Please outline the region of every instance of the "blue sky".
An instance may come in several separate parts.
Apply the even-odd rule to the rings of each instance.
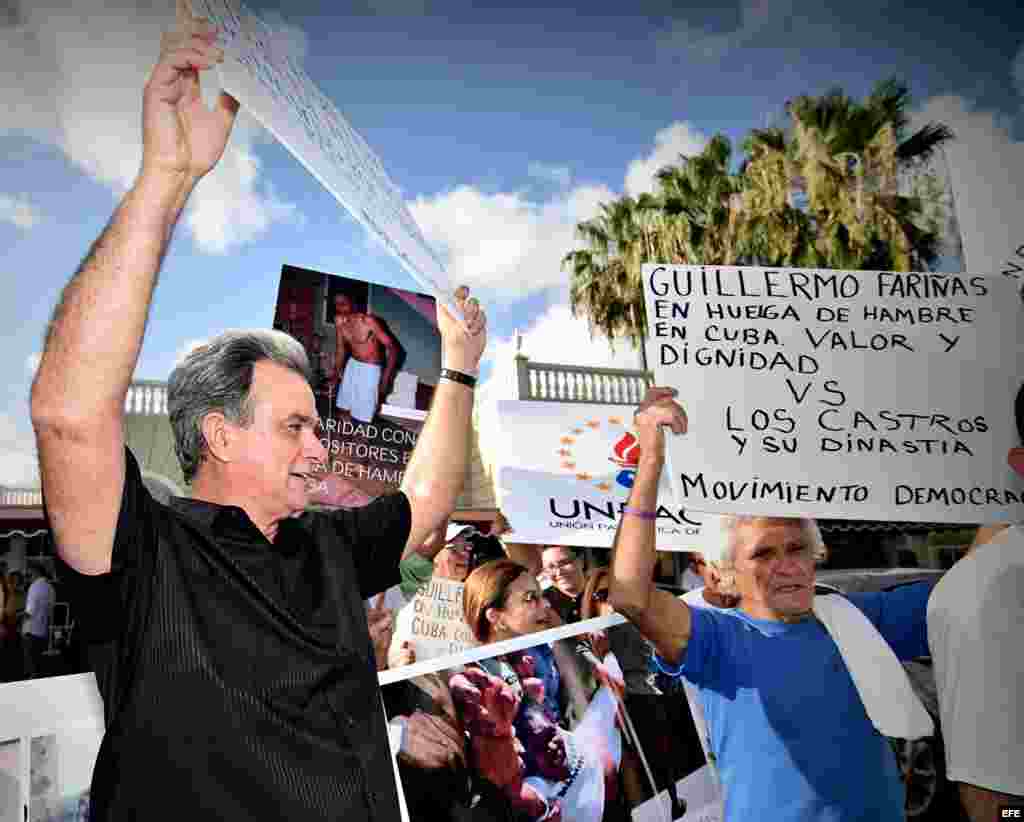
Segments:
[[[589,340],[584,323],[569,320],[560,258],[573,247],[573,224],[594,215],[598,202],[650,186],[651,172],[719,132],[735,138],[778,117],[786,98],[840,86],[850,95],[864,96],[876,81],[894,74],[910,85],[918,119],[945,121],[959,138],[950,156],[964,230],[985,231],[999,260],[1024,239],[1020,208],[1024,162],[1024,13],[1005,2],[939,11],[898,3],[821,4],[763,0],[721,6],[657,2],[525,8],[423,0],[371,0],[342,4],[290,0],[284,17],[267,1],[249,5],[282,30],[312,76],[378,153],[428,238],[447,258],[453,279],[464,280],[484,298],[492,322],[488,397],[506,396],[514,330],[526,333],[524,349],[535,358],[593,364],[610,361],[607,343]],[[0,322],[6,343],[0,367],[0,485],[31,484],[36,477],[26,392],[56,296],[106,221],[138,166],[141,88],[174,9],[170,0],[140,4],[113,0],[40,1],[22,5],[0,7],[0,70],[7,81],[0,93],[0,200]],[[137,377],[164,379],[184,345],[230,326],[270,325],[280,266],[286,263],[417,288],[295,159],[251,119],[242,116],[222,166],[199,187],[167,256]],[[637,359],[620,348],[618,362],[632,368]]]

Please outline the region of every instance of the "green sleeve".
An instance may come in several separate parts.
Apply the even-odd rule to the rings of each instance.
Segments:
[[[433,572],[433,561],[416,552],[412,552],[409,556],[401,560],[399,567],[401,580],[400,587],[403,595],[407,598],[414,596],[417,590],[429,581]]]

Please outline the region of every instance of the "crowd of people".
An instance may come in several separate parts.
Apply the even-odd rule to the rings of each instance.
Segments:
[[[633,626],[626,624],[545,642],[434,673],[416,675],[383,687],[392,747],[396,754],[411,818],[538,819],[629,820],[631,810],[661,791],[668,791],[679,817],[685,805],[675,794],[676,781],[705,764],[704,755],[684,701],[661,699],[650,663],[650,646]],[[533,556],[526,564],[509,559],[504,543],[465,525],[449,525],[432,565],[416,557],[403,562],[404,583],[365,603],[380,669],[412,664],[436,654],[418,655],[397,630],[401,613],[437,577],[462,583],[460,611],[477,647],[519,638],[577,621],[610,614],[608,565],[585,569],[583,559],[569,546],[515,546],[518,557]]]
[[[324,460],[308,357],[299,342],[278,331],[230,331],[194,348],[173,371],[168,386],[169,418],[190,496],[161,503],[151,496],[124,437],[125,400],[142,343],[158,272],[182,210],[196,184],[217,164],[239,108],[225,92],[210,109],[199,94],[198,75],[224,58],[210,24],[190,19],[167,37],[143,95],[143,161],[139,175],[59,298],[33,386],[32,406],[47,513],[67,593],[103,700],[107,730],[93,771],[91,819],[399,819],[393,756],[413,815],[592,822],[628,818],[630,809],[657,789],[671,792],[686,764],[689,715],[673,688],[684,679],[700,719],[689,748],[706,748],[722,786],[727,822],[768,818],[790,822],[903,819],[903,790],[887,737],[930,734],[932,722],[908,687],[899,659],[934,657],[950,774],[973,821],[1024,795],[1024,722],[1019,695],[1023,538],[1019,527],[982,529],[973,550],[938,586],[919,583],[881,594],[816,597],[814,579],[821,534],[812,520],[732,517],[724,557],[694,568],[706,585],[687,599],[655,586],[655,523],[666,436],[686,434],[687,419],[672,390],[651,389],[634,416],[640,459],[607,568],[586,569],[565,545],[537,550],[492,542],[492,556],[471,550],[475,534],[449,524],[467,472],[476,373],[486,344],[486,315],[465,287],[453,293],[455,313],[437,304],[443,366],[428,416],[398,490],[352,510],[310,511],[317,466]],[[510,641],[615,609],[632,625],[528,646],[446,671],[418,675],[383,689],[389,723],[379,709],[378,668],[418,663],[414,643],[397,631],[403,612],[434,576],[461,587],[462,618],[476,645]],[[20,631],[26,671],[36,670],[47,591],[35,580],[26,594]],[[637,776],[653,760],[654,786]],[[1024,439],[1024,410],[1019,396],[1015,413]],[[1010,465],[1021,471],[1024,452],[1015,448]]]
[[[60,654],[62,647],[54,649],[51,627],[56,599],[56,590],[48,567],[38,559],[27,563],[24,573],[0,567],[0,682],[18,681],[63,672],[59,659],[53,665],[48,658]]]

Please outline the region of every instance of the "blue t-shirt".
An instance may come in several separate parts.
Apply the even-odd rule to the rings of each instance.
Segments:
[[[725,614],[711,609],[691,609],[692,631],[681,666],[682,673],[698,687],[724,792],[726,822],[766,819],[783,822],[904,822],[904,790],[890,743],[873,727],[838,649],[822,624],[813,618],[794,624],[754,619],[737,609]],[[932,584],[921,583],[882,593],[852,594],[847,598],[866,615],[901,660],[927,655],[926,607]]]

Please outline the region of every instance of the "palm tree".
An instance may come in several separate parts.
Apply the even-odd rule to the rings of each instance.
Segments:
[[[731,148],[728,138],[717,134],[700,153],[656,172],[656,192],[601,204],[597,217],[577,224],[577,236],[584,247],[567,253],[561,263],[570,275],[570,305],[574,316],[587,316],[591,332],[605,334],[614,350],[614,338],[625,337],[639,350],[647,333],[640,265],[650,261],[684,264],[792,266],[814,268],[909,270],[931,263],[937,255],[941,218],[926,201],[928,178],[905,194],[899,192],[907,171],[920,167],[953,133],[945,126],[932,123],[907,136],[909,91],[893,79],[880,82],[866,100],[858,103],[836,89],[820,97],[802,96],[786,104],[790,129],[754,129],[742,143],[745,156],[737,174],[730,172]],[[797,190],[807,193],[807,208],[798,207],[794,197]]]
[[[570,307],[574,316],[586,315],[592,334],[598,331],[608,338],[613,350],[615,337],[627,337],[633,347],[641,350],[647,327],[644,306],[641,267],[644,262],[705,263],[729,263],[734,252],[732,208],[740,180],[729,173],[731,150],[727,137],[715,136],[698,156],[680,158],[680,165],[663,168],[656,175],[657,191],[600,204],[597,217],[577,224],[577,236],[585,247],[566,254],[561,263],[570,275]]]
[[[907,88],[892,79],[879,83],[864,103],[855,102],[836,89],[820,97],[801,96],[786,105],[793,122],[793,160],[798,174],[796,180],[806,188],[809,212],[815,224],[816,248],[828,268],[910,270],[934,261],[938,236],[937,228],[922,218],[923,210],[920,198],[899,194],[899,174],[924,159],[954,136],[946,126],[931,122],[907,137],[909,94]]]
[[[592,251],[579,250],[568,253],[562,263],[571,268],[570,289],[570,308],[573,316],[587,316],[591,334],[599,332],[608,339],[613,351],[615,338],[627,338],[632,347],[640,349],[647,330],[642,301],[642,290],[639,303],[636,298],[636,289],[629,286],[626,269],[620,260],[614,259],[605,264],[598,263]]]
[[[730,173],[731,147],[727,137],[716,134],[699,154],[689,157],[680,157],[680,165],[664,167],[656,173],[659,205],[664,217],[657,247],[661,252],[658,262],[699,264],[733,264],[736,253],[736,196],[740,189],[740,178]]]
[[[648,219],[654,212],[647,196],[638,199],[627,197],[599,205],[600,213],[595,218],[577,224],[577,237],[588,247],[570,252],[562,259],[562,267],[570,272],[570,306],[573,316],[586,315],[592,336],[597,331],[607,337],[613,350],[615,337],[628,337],[633,347],[642,349],[642,340],[646,334],[640,266],[643,261],[654,258],[653,231]]]
[[[737,244],[741,251],[738,264],[805,267],[812,268],[824,266],[824,262],[814,243],[814,225],[809,215],[795,206],[792,190],[792,181],[797,175],[797,168],[792,158],[791,144],[781,129],[754,129],[743,142],[744,152],[747,156],[740,170],[743,186],[739,207],[736,211]]]

